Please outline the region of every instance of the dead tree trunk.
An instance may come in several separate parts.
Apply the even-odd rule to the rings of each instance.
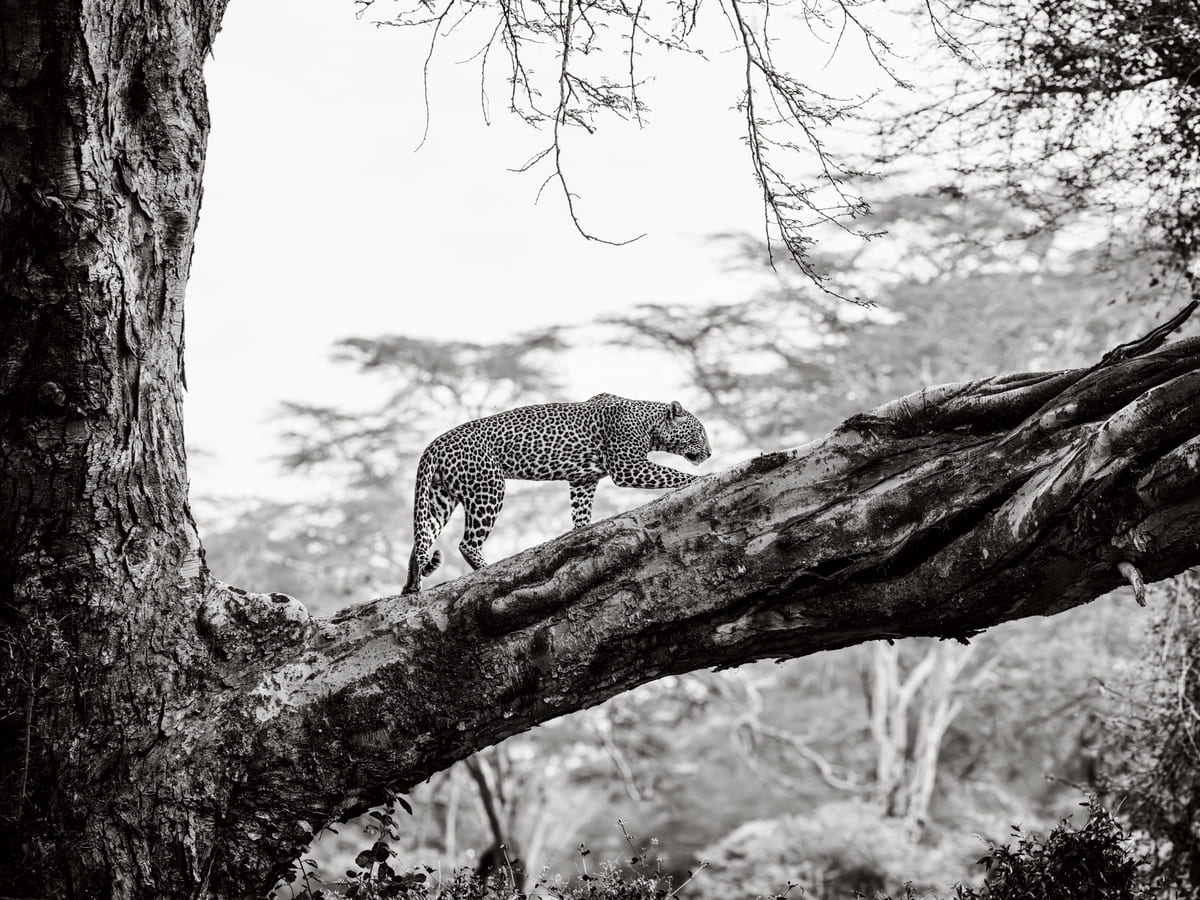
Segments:
[[[955,643],[927,642],[918,661],[905,672],[901,663],[900,645],[881,642],[872,646],[869,701],[871,734],[876,750],[876,796],[887,815],[904,819],[916,831],[924,825],[933,795],[941,746],[949,726],[961,710],[962,701],[953,695],[959,675],[973,653],[975,646]]]
[[[287,596],[238,592],[209,580],[189,512],[180,417],[183,294],[197,213],[207,120],[200,69],[223,8],[222,0],[144,4],[59,0],[0,4],[0,601],[0,882],[10,894],[55,897],[259,897],[310,829],[378,801],[511,734],[665,674],[830,649],[877,638],[922,635],[962,638],[1007,618],[1058,612],[1119,585],[1118,563],[1159,579],[1199,561],[1200,341],[1183,341],[1160,351],[1151,340],[1091,370],[1006,377],[923,392],[851,420],[822,442],[760,458],[412,599],[385,598],[318,621]]]

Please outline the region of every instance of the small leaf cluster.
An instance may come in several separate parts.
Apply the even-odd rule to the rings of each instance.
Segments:
[[[980,888],[957,887],[955,900],[1149,900],[1153,895],[1139,881],[1140,860],[1120,824],[1103,808],[1085,802],[1090,811],[1087,823],[1075,830],[1065,820],[1044,838],[1023,832],[1014,825],[1015,845],[993,846],[979,862],[986,868],[987,879]]]

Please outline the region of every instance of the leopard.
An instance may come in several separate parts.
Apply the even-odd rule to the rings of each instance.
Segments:
[[[474,571],[486,565],[481,551],[503,506],[506,480],[567,481],[573,526],[576,530],[590,525],[597,482],[609,475],[617,486],[650,489],[678,488],[691,483],[700,476],[647,460],[649,451],[662,451],[681,456],[694,465],[702,464],[712,453],[704,425],[678,401],[665,402],[634,400],[603,392],[581,402],[559,402],[525,406],[466,422],[432,439],[418,461],[414,497],[414,540],[403,595],[419,592],[422,577],[430,576],[442,563],[441,550],[429,551],[457,506],[463,505],[465,524],[459,552]]]

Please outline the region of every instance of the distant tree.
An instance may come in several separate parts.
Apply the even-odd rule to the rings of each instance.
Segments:
[[[1194,3],[1171,0],[1091,0],[1067,4],[1048,0],[949,0],[936,6],[935,32],[959,59],[952,78],[927,103],[892,124],[893,151],[902,157],[917,149],[926,156],[948,142],[955,150],[946,156],[946,169],[961,174],[960,188],[972,194],[985,187],[998,188],[1048,225],[1084,211],[1096,211],[1133,225],[1140,239],[1131,249],[1153,254],[1179,277],[1194,279],[1200,244],[1200,205],[1196,200],[1200,176],[1200,83],[1195,62],[1200,56],[1200,12]]]
[[[873,257],[870,244],[845,255],[820,255],[820,266],[879,300],[878,310],[864,312],[783,279],[748,302],[687,305],[648,303],[606,319],[617,343],[664,353],[677,361],[700,400],[699,411],[729,428],[749,448],[766,449],[822,433],[847,416],[913,388],[989,371],[1039,368],[1066,360],[1081,361],[1129,331],[1150,326],[1154,307],[1176,308],[1188,292],[1165,286],[1138,296],[1152,305],[1113,304],[1150,276],[1144,267],[1134,266],[1119,274],[1101,270],[1096,248],[1059,229],[1013,237],[1031,221],[1008,204],[935,190],[899,195],[878,203],[867,225],[892,235],[884,252]],[[754,240],[739,237],[733,245],[734,265],[757,269],[763,250]]]
[[[561,380],[553,371],[554,357],[566,347],[554,328],[495,343],[437,340],[394,335],[370,338],[347,338],[335,341],[333,359],[361,372],[366,402],[360,397],[336,408],[289,401],[282,411],[283,420],[291,425],[282,433],[286,449],[282,461],[286,467],[302,471],[318,467],[347,479],[349,484],[376,487],[394,480],[398,461],[414,459],[433,436],[461,422],[530,402],[543,401],[561,390]]]

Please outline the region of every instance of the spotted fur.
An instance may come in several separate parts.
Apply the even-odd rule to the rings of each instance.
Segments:
[[[631,400],[601,393],[584,402],[544,404],[519,408],[462,424],[434,439],[422,454],[417,469],[414,511],[414,541],[404,593],[419,591],[421,577],[431,574],[441,563],[441,552],[429,550],[456,506],[465,506],[465,528],[459,551],[474,569],[485,564],[480,552],[502,507],[506,479],[568,481],[574,528],[582,528],[590,522],[596,483],[608,474],[621,487],[668,488],[689,484],[697,476],[651,462],[645,457],[649,451],[671,452],[698,464],[712,453],[703,425],[676,401],[669,403]]]

